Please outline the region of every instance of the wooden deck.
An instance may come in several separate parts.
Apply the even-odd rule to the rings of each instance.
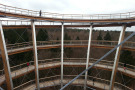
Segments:
[[[87,81],[87,86],[100,89],[102,90],[107,89],[105,90],[109,90],[109,85],[102,83],[98,82],[94,82],[94,84],[93,86],[93,82],[90,80]],[[40,83],[40,87],[48,87],[60,85],[60,79],[55,79],[57,80],[53,80]],[[84,79],[78,79],[74,81],[71,85],[82,85],[83,87],[84,83]],[[23,88],[22,90],[33,90],[37,87],[35,86],[37,85],[33,84],[29,86]],[[73,79],[64,79],[63,82],[63,84],[65,84],[69,82],[69,81]],[[121,90],[118,88],[116,86],[114,90]]]
[[[26,65],[26,67],[16,70],[12,72],[11,73],[13,79],[17,78],[24,75],[25,74],[29,73],[33,71],[34,71],[34,66],[32,65],[31,64],[28,68]],[[56,61],[52,62],[39,64],[39,70],[47,69],[52,68],[60,67],[61,66],[61,62],[59,61]],[[69,60],[70,61],[65,61],[64,63],[64,67],[86,67],[86,63],[84,62],[74,62],[73,60],[73,62]],[[127,69],[126,71],[121,67],[119,67],[118,70],[119,71],[128,76],[130,76],[134,78],[135,78],[135,73],[134,75],[135,72],[133,70]],[[106,64],[100,63],[95,66],[93,67],[96,68],[107,70],[112,70],[112,66],[111,65],[107,66]],[[3,75],[1,76],[0,77],[0,85],[2,85],[3,84],[5,80],[5,76]],[[91,65],[94,63],[89,63],[89,65]]]
[[[122,22],[120,23],[124,22],[122,23],[129,22],[134,22],[135,20],[135,18],[134,17],[130,18],[125,18],[119,19],[121,18],[116,19],[118,18],[114,19],[116,18],[112,19],[80,19],[82,18],[78,19],[71,19],[61,18],[57,18],[53,17],[55,18],[49,17],[43,17],[31,15],[23,14],[12,12],[7,12],[0,10],[0,15],[13,17],[22,18],[32,19],[43,20],[57,22],[84,22],[99,23],[109,23],[107,22],[111,23]]]
[[[8,55],[17,54],[17,53],[26,52],[32,50],[33,50],[32,43],[33,42],[21,42],[23,43],[8,44],[7,47],[8,51]],[[61,46],[60,41],[54,40],[52,41],[39,41],[37,42],[37,46],[38,50],[43,49],[58,48],[62,47]],[[116,41],[104,41],[100,40],[102,41],[93,40],[92,43],[91,47],[96,48],[100,48],[111,49],[115,47],[113,46],[116,46],[118,42]],[[73,48],[73,47],[77,48],[82,47],[88,47],[88,41],[86,40],[65,40],[64,43],[64,47],[69,47]],[[135,42],[127,42],[123,45],[122,49],[125,50],[135,51]]]
[[[85,14],[64,14],[54,13],[46,12],[42,12],[42,16],[39,16],[39,11],[30,10],[26,9],[19,8],[6,5],[0,4],[0,15],[4,17],[5,16],[13,17],[22,18],[31,19],[42,20],[54,22],[78,22],[76,23],[82,22],[86,22],[90,23],[88,22],[95,23],[118,23],[116,24],[128,22],[127,24],[131,22],[134,22],[135,20],[135,12],[119,13],[115,14],[117,13],[111,14],[91,14],[93,15]]]
[[[94,82],[90,79],[88,79],[87,82],[87,87],[95,88],[97,90],[109,90],[109,81],[106,81],[102,79],[102,81],[101,82],[95,81]],[[45,88],[57,86],[61,84],[60,80],[60,76],[56,75],[57,76],[52,76],[56,78],[52,80],[45,80],[44,79],[46,78],[42,78],[42,81],[43,79],[45,81],[40,82],[40,88],[45,89]],[[24,83],[24,84],[14,88],[15,90],[19,89],[24,90],[33,90],[37,87],[36,86],[35,84],[28,84],[34,81],[32,79],[32,81]],[[79,86],[78,85],[83,87],[84,83],[84,79],[82,78],[80,78],[71,83],[71,85],[75,86]],[[119,87],[117,86],[114,87],[114,90],[123,90],[121,89],[130,90],[134,90],[130,88],[118,83],[114,83],[119,85]],[[76,77],[73,75],[66,75],[71,78],[70,79],[68,78],[63,79],[63,84],[67,84],[68,82],[72,80],[71,77]],[[97,78],[97,80],[99,79],[101,78]]]

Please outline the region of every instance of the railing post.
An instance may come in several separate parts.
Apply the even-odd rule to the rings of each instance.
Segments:
[[[111,13],[110,15],[110,20],[111,18]]]
[[[87,55],[86,68],[87,70],[88,68],[89,62],[90,50],[91,42],[92,34],[92,30],[93,28],[91,24],[90,28],[89,37],[88,44]],[[86,90],[87,80],[88,70],[87,72],[86,70],[85,75],[84,88],[84,90]]]
[[[118,66],[119,59],[120,57],[120,53],[122,45],[119,47],[118,46],[115,56],[114,63],[111,77],[110,85],[109,90],[113,90],[114,86],[115,78]],[[122,28],[122,30],[121,30],[119,39],[118,44],[120,44],[124,39],[125,32],[126,28],[126,25],[123,25]]]
[[[15,9],[15,14],[16,12],[16,7]]]
[[[10,67],[8,55],[5,41],[3,30],[2,26],[2,22],[0,20],[0,44],[1,54],[4,66],[5,77],[7,85],[7,89],[9,90],[13,90],[13,84],[12,80]]]
[[[31,23],[32,30],[32,34],[33,46],[34,59],[35,69],[35,73],[36,87],[37,89],[40,90],[39,83],[39,77],[38,64],[38,59],[37,50],[36,37],[35,27],[34,20],[32,20]]]
[[[6,5],[5,7],[5,13],[6,11]]]
[[[120,14],[120,20],[121,18],[121,12]]]
[[[129,19],[130,17],[130,11],[129,13]]]
[[[63,86],[63,62],[64,50],[64,23],[62,21],[62,26],[61,30],[62,28],[61,37],[61,89]]]

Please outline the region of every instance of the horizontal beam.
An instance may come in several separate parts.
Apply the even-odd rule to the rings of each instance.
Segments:
[[[31,28],[31,26],[29,25],[3,25],[3,29],[10,29],[23,28]],[[93,27],[113,27],[122,26],[122,24],[116,23],[115,24],[113,23],[111,24],[101,24],[93,25]],[[61,25],[35,25],[36,28],[61,28]],[[64,25],[65,29],[66,28],[70,27],[68,28],[72,27],[70,28],[75,27],[77,28],[78,26],[78,28],[83,27],[89,27],[89,25]],[[127,27],[135,26],[135,23],[127,23]]]

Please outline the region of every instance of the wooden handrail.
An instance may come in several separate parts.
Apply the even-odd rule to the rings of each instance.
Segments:
[[[35,61],[31,61],[24,63],[14,66],[10,67],[11,69],[14,68],[19,67],[28,63],[33,63]]]
[[[47,77],[41,78],[40,79],[40,80],[51,79],[52,81],[52,77],[53,78],[60,77],[60,75],[56,75],[54,76]],[[25,85],[34,81],[35,80],[31,80],[27,82],[25,82],[25,83],[14,88],[15,89],[17,89],[24,86]],[[88,77],[93,78],[106,82],[110,83],[109,82],[111,81],[103,79],[91,76]],[[126,86],[120,83],[116,82],[114,83],[117,84],[131,90],[133,90],[133,89]],[[78,75],[76,75],[63,75],[66,77],[74,77]],[[83,77],[84,77],[84,75],[80,76]],[[59,79],[60,78],[58,78],[58,79]]]
[[[118,41],[111,41],[97,40],[92,40],[92,45],[96,45],[94,44],[99,45],[108,45],[112,46],[113,45],[117,45]],[[65,45],[67,44],[71,44],[73,45],[76,44],[74,45],[78,44],[83,45],[88,43],[88,41],[86,40],[66,40],[64,41]],[[19,46],[22,47],[20,46],[25,47],[26,46],[27,48],[26,44],[30,44],[28,45],[32,44],[31,40],[30,42],[26,42],[11,44],[7,44],[7,48],[9,49],[13,47],[14,48],[20,48],[17,46]],[[49,45],[56,44],[60,44],[60,40],[52,40],[48,41],[37,41],[37,45],[41,45],[44,44],[42,45],[47,44],[51,44]],[[122,45],[128,47],[130,47],[131,45],[131,48],[134,43],[135,45],[135,42],[128,41],[130,42],[126,42]]]
[[[54,16],[57,18],[57,17],[61,17],[62,19],[65,18],[69,18],[76,17],[74,18],[78,17],[82,17],[80,18],[81,20],[83,16],[85,18],[89,18],[90,20],[90,16],[92,19],[93,17],[97,19],[110,19],[124,18],[125,19],[126,18],[130,18],[135,17],[131,15],[134,15],[135,11],[132,12],[122,13],[105,14],[90,14],[92,15],[88,14],[61,14],[57,13],[43,12],[42,13],[43,17],[45,15],[51,15],[51,17]],[[26,15],[29,15],[31,12],[31,17],[33,14],[33,17],[35,13],[37,17],[38,15],[39,17],[39,11],[30,10],[16,7],[6,5],[2,4],[0,4],[0,8],[3,9],[5,9],[7,11],[8,9],[8,12],[11,12],[12,9],[12,13],[14,10],[14,13],[18,13],[15,11],[24,12],[25,12]],[[115,18],[114,17],[115,15]],[[103,18],[100,18],[101,17]]]
[[[71,59],[69,60],[71,62],[71,61],[76,59],[78,60],[78,59],[81,60],[81,58],[63,58],[67,60],[67,59]],[[91,78],[94,78],[108,82],[107,80],[101,79],[100,78],[92,77]],[[55,60],[55,59],[57,60],[61,58],[46,59],[46,60]],[[106,61],[106,62],[112,62],[112,61],[104,60],[103,62]],[[97,59],[90,58],[90,59],[93,59],[95,62]],[[20,64],[20,65],[16,65],[20,67],[20,65],[22,65],[27,63]],[[39,60],[39,61],[45,61],[45,60]],[[16,66],[11,67],[11,68],[16,67]],[[83,59],[85,60],[86,58],[82,58]],[[116,83],[116,84],[119,84],[119,83]],[[67,76],[69,76],[68,74]],[[123,64],[123,63],[120,63]],[[33,61],[32,62],[33,62]],[[91,63],[91,62],[90,62]],[[128,66],[128,65],[127,65]],[[72,75],[73,76],[73,75]],[[83,75],[82,76],[83,76]],[[90,77],[90,76],[89,76]],[[43,79],[43,78],[42,78]],[[28,83],[28,82],[27,83]],[[127,88],[127,87],[126,87]]]
[[[82,59],[86,60],[86,58],[64,58],[64,61],[68,60],[68,61],[72,62],[71,61],[75,60],[76,63],[76,60],[84,60]],[[60,58],[51,58],[53,59],[49,59],[39,60],[39,62],[47,61],[59,60],[60,62]],[[100,63],[106,64],[107,63],[113,64],[113,61],[106,60],[102,60]],[[18,67],[19,67],[20,67],[28,63],[27,61],[26,63],[18,64],[20,65],[12,66],[11,69]],[[91,61],[97,61],[98,59],[89,58],[90,62],[88,63],[91,63]],[[127,68],[129,68],[130,69],[129,67],[132,67],[134,68],[135,68],[135,66],[128,64],[127,63]],[[119,63],[120,67],[122,65],[123,68],[124,63],[120,62]],[[33,63],[35,61],[29,61],[29,63]],[[4,71],[2,70],[0,70],[0,71]],[[132,71],[133,69],[131,68]],[[39,64],[40,64],[41,63],[39,63]],[[27,68],[27,65],[26,66]],[[19,68],[19,69],[20,69],[21,68]]]
[[[31,80],[18,86],[13,89],[16,89],[25,85],[29,83],[34,82],[34,80]]]

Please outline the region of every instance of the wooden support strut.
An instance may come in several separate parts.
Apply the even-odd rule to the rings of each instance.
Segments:
[[[92,33],[93,26],[91,24],[89,34],[88,46],[87,53],[86,68],[87,69],[88,69],[89,63],[90,50],[91,45]],[[84,89],[85,90],[86,90],[87,82],[88,71],[86,71],[85,74]]]
[[[63,86],[63,62],[64,50],[64,23],[62,21],[62,25],[61,30],[62,30],[61,35],[61,89]]]
[[[110,85],[109,90],[113,90],[114,86],[115,79],[118,66],[119,59],[120,57],[120,53],[122,46],[122,44],[119,48],[118,46],[115,56],[114,63],[111,77]],[[120,35],[118,44],[120,44],[124,39],[125,32],[126,28],[126,25],[123,25],[122,28]]]
[[[8,55],[6,47],[5,38],[4,40],[4,35],[1,22],[0,20],[0,46],[2,58],[4,66],[5,77],[6,81],[7,87],[8,90],[13,90],[13,84],[11,74],[9,60]]]
[[[40,90],[39,83],[39,77],[38,64],[38,59],[37,50],[36,37],[35,26],[34,21],[31,21],[32,33],[33,46],[34,58],[35,69],[35,73],[36,87],[37,89]]]

